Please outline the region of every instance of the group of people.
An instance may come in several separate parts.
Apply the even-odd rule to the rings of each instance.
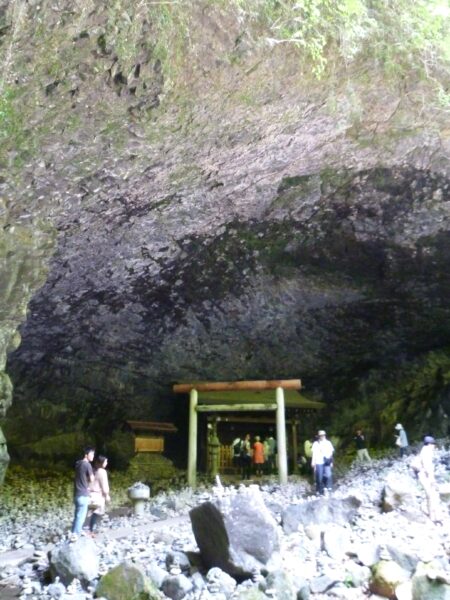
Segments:
[[[250,479],[252,471],[252,466],[256,476],[260,476],[273,473],[275,469],[276,455],[276,439],[271,435],[267,436],[262,443],[259,435],[255,436],[253,443],[250,434],[246,434],[244,438],[237,437],[232,444],[232,453],[233,465],[241,470],[241,475],[242,479]]]
[[[428,435],[423,438],[423,445],[418,455],[414,457],[411,466],[417,478],[424,490],[427,500],[428,514],[431,520],[436,523],[441,523],[442,519],[438,487],[435,479],[433,457],[436,444],[435,439]],[[321,495],[332,489],[332,475],[334,447],[326,437],[325,430],[320,430],[314,443],[305,445],[305,455],[311,451],[311,464],[314,474],[317,493]],[[371,462],[366,443],[365,437],[362,430],[358,429],[354,438],[357,452],[357,462]],[[395,444],[399,448],[400,458],[406,455],[409,445],[408,438],[402,424],[398,423],[395,427]]]
[[[304,465],[307,470],[312,469],[316,487],[316,491],[320,496],[327,492],[331,491],[333,478],[333,462],[334,448],[331,442],[327,439],[325,430],[319,430],[316,435],[314,442],[307,438],[304,443]],[[359,462],[371,462],[367,447],[366,439],[362,430],[358,428],[354,438],[357,454],[356,460]]]
[[[357,462],[372,462],[368,452],[366,439],[362,430],[358,429],[354,438],[357,453],[356,458]],[[399,450],[400,458],[407,454],[409,444],[406,432],[401,424],[397,423],[395,427],[395,444]]]
[[[74,505],[75,509],[71,532],[72,539],[76,539],[83,531],[83,526],[89,513],[89,534],[93,537],[105,511],[106,503],[110,501],[110,489],[106,470],[108,459],[102,455],[95,456],[95,448],[86,447],[83,458],[76,462],[74,484]],[[267,436],[262,443],[260,436],[255,436],[253,443],[249,433],[243,439],[237,437],[232,444],[233,456],[233,464],[241,469],[242,479],[250,479],[253,466],[256,476],[274,472],[276,460],[276,441],[272,435]],[[324,430],[319,430],[314,442],[306,440],[304,446],[305,457],[313,472],[317,494],[322,495],[332,490],[334,446],[328,439]],[[439,522],[441,518],[439,510],[439,494],[434,475],[433,456],[436,442],[432,436],[425,436],[422,449],[412,462],[411,465],[426,494],[428,506],[428,513],[433,522]],[[367,449],[366,439],[362,430],[358,429],[354,438],[358,462],[372,462]],[[399,450],[401,458],[406,454],[409,445],[407,435],[402,425],[398,423],[395,427],[396,432],[395,443]]]
[[[313,443],[308,438],[304,444],[304,451],[306,466],[310,466],[313,470],[317,493],[321,495],[332,489],[332,481],[333,459],[334,449],[332,444],[326,437],[326,432],[323,430],[319,430]],[[370,463],[371,459],[367,447],[367,441],[362,429],[357,429],[353,438],[356,448],[356,461],[360,463],[366,462]],[[395,427],[395,443],[398,448],[402,458],[406,453],[409,445],[407,435],[402,425],[399,422]]]
[[[74,517],[71,530],[71,539],[74,540],[82,533],[84,524],[88,515],[90,512],[89,525],[89,535],[94,538],[95,532],[105,512],[106,502],[110,502],[110,494],[108,477],[106,469],[108,460],[105,456],[101,455],[95,456],[95,448],[91,447],[85,447],[83,458],[77,461],[75,465],[74,492]]]

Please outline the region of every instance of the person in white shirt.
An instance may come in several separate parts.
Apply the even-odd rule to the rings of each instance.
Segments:
[[[419,454],[412,463],[414,469],[427,497],[428,511],[429,518],[436,523],[441,522],[439,493],[434,473],[434,468],[433,459],[436,440],[430,436],[425,436],[423,440],[424,444]]]
[[[324,488],[331,492],[332,486],[332,472],[334,448],[330,441],[326,439],[326,432],[323,430],[319,430],[317,439],[312,446],[312,456],[311,465],[314,473],[316,485],[316,490],[319,495],[324,495]]]
[[[395,442],[398,448],[399,448],[400,456],[401,457],[405,456],[408,452],[408,448],[409,444],[406,432],[403,427],[399,422],[395,427],[395,429],[397,432]]]

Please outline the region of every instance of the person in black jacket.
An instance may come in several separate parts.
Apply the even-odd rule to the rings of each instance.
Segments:
[[[93,468],[91,464],[94,458],[95,450],[92,446],[84,449],[84,457],[76,462],[75,467],[74,492],[74,503],[75,509],[73,522],[71,530],[71,539],[74,540],[81,532],[87,515],[89,503],[89,497],[90,493],[89,486],[94,480]]]
[[[366,440],[362,430],[358,429],[354,438],[355,443],[357,451],[357,462],[372,462],[368,452],[367,447]]]

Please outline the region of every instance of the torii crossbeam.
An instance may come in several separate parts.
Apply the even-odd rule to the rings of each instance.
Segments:
[[[173,385],[173,393],[190,393],[189,425],[188,458],[187,478],[189,486],[194,488],[196,484],[197,462],[197,446],[198,412],[229,411],[233,412],[258,410],[263,411],[276,410],[276,419],[279,479],[281,484],[286,484],[288,475],[285,418],[285,390],[301,390],[301,379],[284,380],[219,382],[196,382]],[[238,401],[233,396],[230,392],[240,392]],[[267,394],[268,390],[275,390],[275,398]]]

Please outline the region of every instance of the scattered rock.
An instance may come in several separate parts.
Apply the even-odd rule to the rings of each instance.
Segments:
[[[253,570],[258,570],[266,564],[274,551],[279,549],[277,525],[272,516],[266,508],[259,490],[252,486],[242,490],[238,493],[215,503],[207,502],[193,509],[189,512],[195,538],[199,547],[203,561],[207,567],[217,566],[227,573],[239,580],[251,577]]]
[[[185,575],[181,574],[167,577],[163,582],[161,588],[165,595],[174,600],[182,600],[193,588],[193,584]]]
[[[13,508],[0,517],[0,542],[12,553],[0,551],[0,581],[2,598],[9,589],[13,597],[28,596],[36,600],[92,600],[95,593],[111,600],[102,589],[116,568],[126,582],[127,591],[144,587],[156,598],[161,597],[160,588],[166,597],[194,600],[201,594],[202,600],[223,600],[276,598],[304,600],[327,597],[343,600],[359,600],[366,596],[370,581],[371,599],[396,596],[398,600],[447,598],[450,581],[447,557],[450,549],[450,519],[445,512],[443,526],[433,525],[421,510],[424,499],[423,491],[417,484],[408,511],[401,505],[388,512],[380,511],[380,500],[388,475],[407,476],[408,462],[385,459],[361,468],[353,468],[341,478],[330,498],[308,498],[309,485],[298,479],[282,487],[274,482],[240,491],[233,487],[202,488],[195,492],[180,491],[177,506],[182,514],[163,522],[155,522],[150,505],[141,519],[137,519],[128,511],[116,511],[103,522],[101,532],[94,542],[88,538],[80,538],[74,545],[60,540],[49,555],[42,541],[57,530],[62,538],[71,520],[71,510],[60,513],[57,506],[35,513],[31,522],[29,510]],[[202,549],[197,546],[187,512],[193,507],[203,508],[206,503],[220,515],[220,527],[228,544],[228,532],[240,551],[249,554],[256,568],[250,570],[246,579],[237,584],[237,579],[217,566],[206,569]],[[350,522],[341,524],[314,522],[304,525],[300,522],[289,535],[278,525],[283,511],[306,504],[313,506],[320,500],[318,515],[325,514],[328,520],[333,505],[343,507],[350,496],[358,499],[358,507],[351,507]],[[99,566],[90,573],[82,575],[74,568],[64,581],[58,578],[52,565],[55,582],[47,585],[48,558],[57,556],[60,548],[74,553],[77,546],[87,546],[94,555],[88,562]],[[148,501],[172,514],[170,495],[163,493]],[[244,528],[243,518],[254,530],[253,535],[239,536],[234,527]],[[12,550],[18,540],[28,539],[33,548]],[[438,481],[447,478],[445,462],[437,468]],[[134,572],[131,585],[124,573],[129,567]],[[249,503],[263,518],[261,522],[248,508]],[[273,512],[265,511],[264,504],[270,504]],[[102,576],[95,592],[96,575]],[[422,513],[423,521],[411,517]],[[210,522],[202,524],[208,534]],[[238,547],[248,541],[250,546]]]
[[[419,563],[411,581],[412,591],[412,600],[450,600],[450,573],[445,573],[439,565],[432,563]]]
[[[292,504],[285,509],[282,515],[282,524],[284,532],[288,534],[298,530],[299,526],[322,525],[331,523],[344,525],[350,523],[357,513],[357,511],[361,504],[361,500],[355,496],[350,496],[346,498],[336,498],[336,497],[308,500],[298,504]]]
[[[369,586],[372,592],[386,598],[393,599],[395,598],[395,590],[400,584],[406,582],[409,578],[408,572],[401,568],[398,564],[393,561],[381,560],[372,568],[372,577]]]
[[[417,487],[412,477],[405,475],[400,476],[396,473],[388,474],[383,492],[382,499],[382,507],[385,512],[389,512],[401,507],[409,507],[414,505],[417,491]]]
[[[81,537],[72,543],[64,542],[55,547],[50,553],[49,559],[50,563],[50,568],[53,576],[58,576],[63,583],[67,585],[71,583],[74,578],[78,579],[85,587],[98,576],[99,570],[99,561],[97,549],[93,541],[86,537]]]
[[[111,570],[101,578],[96,590],[96,597],[104,597],[108,600],[160,600],[162,597],[156,587],[146,575],[144,567],[138,564],[122,563]]]

